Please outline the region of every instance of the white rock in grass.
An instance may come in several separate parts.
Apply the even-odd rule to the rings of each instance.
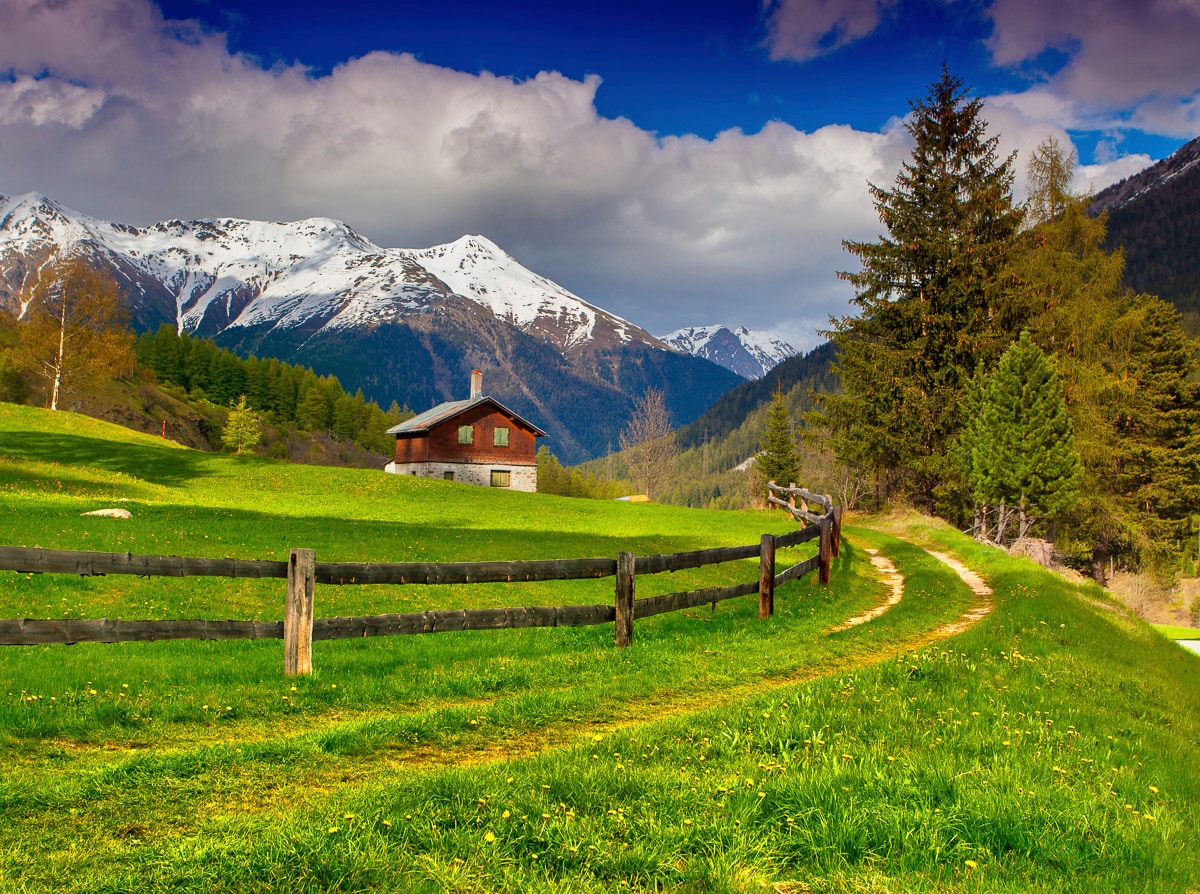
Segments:
[[[80,514],[83,516],[93,516],[128,519],[133,516],[128,510],[121,508],[106,508],[87,512]]]

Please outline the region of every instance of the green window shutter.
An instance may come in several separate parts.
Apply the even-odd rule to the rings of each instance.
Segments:
[[[463,425],[458,427],[458,443],[463,444],[474,444],[474,427],[470,425]]]
[[[509,446],[509,427],[496,427],[493,432],[494,436],[493,440],[494,446],[501,447],[505,447]]]

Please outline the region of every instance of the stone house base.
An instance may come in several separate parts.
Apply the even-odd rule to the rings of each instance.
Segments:
[[[529,465],[494,463],[459,463],[437,462],[405,463],[390,462],[383,469],[389,473],[439,479],[451,478],[455,481],[478,486],[492,486],[492,471],[509,472],[509,482],[506,489],[527,492],[537,492],[537,465]]]

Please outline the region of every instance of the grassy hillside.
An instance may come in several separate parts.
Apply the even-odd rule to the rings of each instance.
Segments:
[[[807,578],[779,589],[775,618],[758,622],[753,598],[638,622],[630,649],[613,650],[611,627],[486,632],[316,643],[312,677],[283,679],[280,642],[186,642],[3,648],[0,664],[0,889],[16,891],[983,891],[1190,891],[1200,882],[1200,696],[1194,682],[1200,660],[1124,614],[1095,587],[1079,587],[925,520],[868,519],[852,526],[828,589]],[[762,532],[789,528],[779,513],[713,512],[508,493],[352,470],[297,466],[202,453],[82,417],[0,405],[0,544],[279,559],[291,545],[315,547],[319,560],[487,559],[644,553],[756,541]],[[0,573],[0,617],[281,617],[282,582],[57,577]],[[485,605],[608,601],[612,581],[462,587],[317,587],[317,615]],[[753,562],[638,579],[638,595],[754,578]],[[992,584],[991,614],[959,633],[949,626],[982,600],[922,545],[957,555]],[[903,601],[871,622],[832,633],[841,622],[885,601],[888,589],[867,561],[866,548],[879,549],[906,577]],[[114,504],[131,509],[130,521],[81,517],[80,512]]]

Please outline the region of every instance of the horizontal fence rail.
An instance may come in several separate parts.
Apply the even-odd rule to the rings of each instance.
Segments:
[[[615,624],[614,643],[623,647],[632,641],[632,621],[759,593],[759,618],[773,614],[774,588],[816,570],[822,583],[828,583],[830,558],[837,555],[842,511],[808,492],[793,488],[807,501],[820,503],[827,511],[805,527],[783,535],[763,535],[759,544],[716,548],[661,555],[637,556],[623,551],[618,557],[520,561],[365,563],[315,562],[313,550],[293,549],[288,561],[198,558],[0,546],[0,571],[96,576],[113,574],[171,577],[275,578],[288,580],[284,621],[210,620],[23,619],[0,620],[0,645],[145,642],[161,640],[284,639],[286,675],[311,673],[311,642],[337,639],[449,632]],[[313,618],[313,585],[400,584],[460,584],[597,579],[616,577],[614,604],[444,610],[351,617]],[[635,599],[635,576],[689,569],[754,558],[760,560],[758,581]],[[818,554],[775,573],[775,550],[799,545],[819,538]]]
[[[497,562],[315,563],[314,582],[330,585],[367,584],[455,584],[588,579],[616,575],[616,561],[608,558]],[[74,551],[0,546],[0,569],[28,573],[61,573],[85,576],[120,575],[179,577],[204,576],[235,578],[288,578],[288,562],[257,560],[203,558]]]
[[[639,619],[661,614],[715,603],[756,593],[759,589],[758,580],[750,583],[688,591],[638,599],[634,601],[634,618]]]
[[[344,618],[339,617],[316,619],[313,623],[313,641],[374,636],[408,635],[471,630],[515,629],[541,627],[584,626],[614,622],[615,606],[598,604],[575,606],[540,606],[517,608],[442,610],[400,614],[390,614]]]
[[[196,620],[28,619],[0,620],[0,645],[69,644],[91,642],[103,643],[192,639],[205,640],[253,639],[283,639],[283,621]]]

